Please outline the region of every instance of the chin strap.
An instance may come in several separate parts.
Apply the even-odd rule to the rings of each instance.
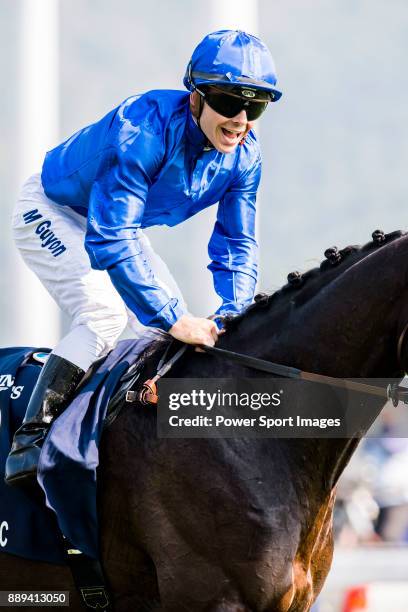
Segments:
[[[207,143],[203,146],[204,150],[213,149],[215,148],[206,135],[203,130],[200,124],[200,121],[201,117],[204,107],[204,101],[203,97],[199,94],[199,104],[198,113],[196,117],[193,115],[198,127],[205,138]]]
[[[200,121],[201,117],[204,107],[204,101],[203,97],[199,94],[199,106],[198,113],[196,119],[197,125],[205,138],[206,138],[206,143],[205,147],[209,147],[213,148],[212,144],[208,139],[201,126]]]
[[[199,97],[199,106],[198,113],[196,118],[197,124],[199,128],[202,132],[205,135],[201,127],[200,122],[200,121],[204,106],[204,100],[202,96],[200,94]]]

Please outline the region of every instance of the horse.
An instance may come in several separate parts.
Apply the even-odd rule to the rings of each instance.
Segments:
[[[123,404],[122,410],[102,435],[98,473],[98,503],[100,526],[101,559],[117,612],[308,612],[320,592],[330,568],[333,551],[333,511],[337,482],[365,431],[352,438],[260,438],[169,439],[156,437],[156,410],[150,406]],[[286,286],[270,295],[261,295],[241,314],[228,320],[216,346],[282,364],[338,378],[402,378],[404,374],[405,332],[408,319],[408,235],[398,231],[387,235],[377,231],[366,246],[328,249],[322,265],[304,274],[291,273]],[[0,557],[0,582],[2,589],[70,590],[72,611],[82,609],[67,567],[27,561],[4,553]],[[258,375],[252,369],[190,348],[172,368],[172,378],[248,378]],[[164,339],[151,346],[144,356],[144,378],[151,377],[169,340]],[[378,398],[378,412],[387,400]],[[367,418],[364,429],[370,427],[372,418]]]

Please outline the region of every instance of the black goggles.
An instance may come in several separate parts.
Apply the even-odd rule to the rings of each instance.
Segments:
[[[235,93],[236,88],[230,91],[224,89],[214,87],[197,89],[196,90],[213,110],[219,114],[227,118],[232,118],[239,114],[242,110],[246,111],[248,121],[252,121],[258,119],[266,109],[268,104],[271,100],[271,95],[267,92],[258,92],[254,90],[246,89],[240,89],[239,93]]]

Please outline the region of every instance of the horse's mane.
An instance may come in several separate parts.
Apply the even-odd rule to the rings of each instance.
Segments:
[[[291,302],[295,301],[296,305],[300,305],[308,301],[322,289],[352,266],[362,260],[375,251],[405,235],[403,231],[396,231],[388,234],[374,232],[372,241],[362,246],[350,245],[340,250],[333,248],[325,250],[326,259],[318,266],[302,274],[298,273],[292,273],[288,275],[288,283],[278,290],[270,294],[257,294],[254,302],[239,314],[226,319],[224,326],[227,331],[233,334],[239,324],[248,318],[266,313],[266,309],[270,309],[271,315],[284,313]],[[138,357],[135,365],[138,372],[144,372],[139,380],[145,380],[157,373],[157,367],[160,359],[169,347],[171,357],[183,345],[178,342],[174,343],[171,334],[158,333],[157,338],[146,347]],[[148,418],[144,419],[135,418],[133,432],[138,438],[142,444],[150,444],[149,440],[154,439],[152,420]],[[190,346],[178,364],[193,354],[194,347]],[[137,413],[132,410],[133,415]]]
[[[278,290],[270,294],[262,293],[255,296],[254,302],[239,314],[225,318],[224,325],[226,331],[232,331],[245,319],[250,315],[260,312],[267,308],[276,307],[296,298],[297,305],[307,302],[331,281],[357,262],[362,260],[374,250],[379,249],[404,235],[404,231],[396,231],[386,234],[379,230],[372,233],[373,240],[364,245],[349,245],[339,251],[335,246],[325,250],[325,258],[318,267],[313,268],[302,274],[298,272],[293,272],[288,275],[288,283]],[[151,357],[160,355],[172,340],[171,336],[166,334],[153,341],[142,353],[138,359],[140,365],[149,363]]]
[[[381,230],[377,230],[372,233],[373,240],[364,245],[349,245],[339,251],[335,246],[325,250],[325,258],[318,267],[313,268],[302,274],[296,271],[288,275],[288,283],[278,290],[270,294],[262,293],[255,296],[254,302],[238,315],[225,317],[224,327],[228,331],[235,329],[239,323],[249,315],[296,298],[297,305],[307,302],[331,281],[357,262],[363,259],[373,251],[405,235],[404,231],[395,231],[385,235]]]

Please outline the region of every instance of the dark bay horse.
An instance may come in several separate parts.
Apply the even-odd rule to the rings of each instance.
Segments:
[[[116,612],[307,612],[320,591],[330,567],[332,555],[332,517],[336,482],[360,440],[356,439],[157,439],[155,410],[151,407],[127,405],[103,435],[98,480],[103,565],[114,596]],[[340,378],[403,378],[405,342],[398,358],[397,343],[408,322],[408,236],[400,233],[384,236],[377,232],[374,241],[362,248],[348,247],[339,252],[330,249],[322,266],[303,275],[291,274],[289,284],[271,296],[261,296],[245,313],[230,321],[217,346],[303,369]],[[0,588],[70,589],[72,610],[81,610],[67,569],[33,562],[2,554],[0,558]],[[171,377],[252,377],[254,372],[212,356],[191,350],[173,367]],[[164,345],[163,341],[146,356],[145,377],[152,375]]]

